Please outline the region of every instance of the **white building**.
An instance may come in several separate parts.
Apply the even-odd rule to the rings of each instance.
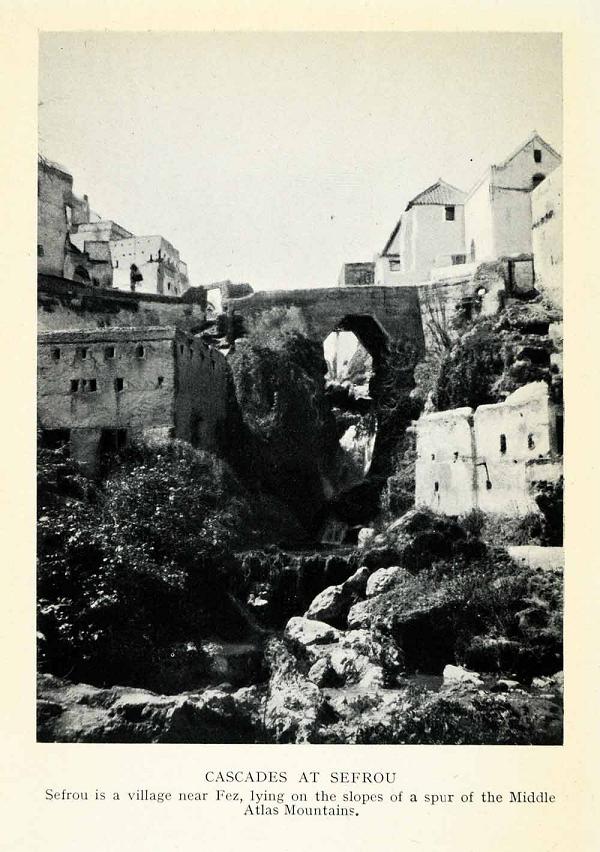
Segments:
[[[503,258],[513,258],[532,254],[531,232],[532,228],[531,192],[562,163],[560,155],[535,132],[506,159],[499,164],[490,166],[470,191],[465,202],[465,234],[466,252],[471,262],[479,263]]]
[[[545,292],[557,307],[562,307],[562,273],[563,251],[562,228],[562,167],[559,167],[531,193],[532,215],[532,248],[533,252],[536,288]]]
[[[137,292],[158,294],[169,296],[181,296],[189,287],[187,265],[181,260],[178,250],[170,243],[162,237],[158,236],[132,236],[123,239],[109,240],[113,269],[113,286],[118,289],[128,290],[133,289]]]
[[[561,163],[561,156],[535,132],[501,163],[489,167],[468,193],[440,180],[411,200],[375,262],[375,284],[386,285],[413,284],[468,275],[481,263],[502,258],[509,260],[510,274],[520,278],[531,276],[532,236],[532,193]],[[527,270],[514,271],[515,259],[527,260]]]
[[[466,193],[441,179],[411,200],[391,234],[381,254],[375,260],[375,284],[411,284],[428,280],[433,267],[465,263],[464,201]]]

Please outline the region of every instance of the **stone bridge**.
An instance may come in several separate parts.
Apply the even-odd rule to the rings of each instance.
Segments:
[[[425,347],[418,288],[409,286],[353,286],[347,287],[313,288],[292,290],[260,291],[248,296],[227,301],[227,313],[248,318],[276,307],[299,309],[306,323],[308,335],[319,342],[323,342],[330,332],[337,330],[352,331],[371,355],[375,363],[381,358],[389,341],[410,343],[422,354]]]

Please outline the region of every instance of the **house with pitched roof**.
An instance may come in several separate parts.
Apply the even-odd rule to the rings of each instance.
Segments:
[[[433,280],[454,278],[470,274],[481,263],[503,259],[508,260],[509,277],[527,278],[533,285],[532,244],[532,191],[561,164],[561,156],[535,132],[501,163],[490,165],[468,193],[440,179],[410,201],[388,239],[382,252],[375,259],[375,284],[391,285],[424,283]],[[515,266],[524,267],[516,273]]]
[[[504,258],[513,258],[532,255],[532,217],[531,192],[561,164],[561,156],[535,132],[500,164],[491,165],[469,192],[464,204],[466,253],[470,262],[477,263]]]
[[[441,179],[420,193],[410,201],[391,234],[382,252],[375,260],[375,284],[409,284],[428,280],[433,267],[465,263],[464,201],[467,193]]]

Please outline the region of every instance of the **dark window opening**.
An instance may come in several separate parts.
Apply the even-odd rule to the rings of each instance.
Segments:
[[[534,149],[533,153],[534,155],[534,162],[539,163],[543,162],[542,161],[542,153],[541,149]]]
[[[136,357],[141,358],[145,357],[145,350],[144,346],[140,344],[140,345],[137,346],[135,351]]]
[[[82,347],[77,350],[78,357],[82,359],[82,360],[87,358],[88,350],[87,348],[83,347]]]
[[[556,445],[557,453],[561,455],[563,454],[564,442],[564,419],[563,415],[557,415],[556,420]]]
[[[487,490],[491,490],[492,488],[492,483],[488,478],[486,481],[486,488]]]
[[[157,381],[157,387],[159,388],[163,386],[164,382],[164,377],[162,376],[158,376]]]
[[[105,348],[105,358],[106,360],[110,360],[115,358],[115,353],[116,351],[114,346],[109,346]]]
[[[454,254],[456,255],[452,255],[452,265],[461,265],[466,263],[466,255],[464,254]]]
[[[448,221],[454,221],[455,219],[455,207],[453,206],[446,206],[445,209],[445,219]]]
[[[534,188],[538,186],[545,178],[545,174],[538,173],[533,176],[532,181],[532,187]]]
[[[439,491],[439,483],[437,480],[434,484],[434,492],[438,493]]]
[[[180,344],[179,348],[180,354],[183,354],[184,350],[184,345],[182,344]]]
[[[401,269],[401,260],[399,259],[390,259],[389,264],[390,271],[400,271]]]
[[[127,429],[102,429],[98,450],[99,454],[103,455],[117,452],[125,447],[127,443]]]
[[[44,255],[44,250],[43,245],[39,244],[37,246],[37,256],[39,257],[43,257]]]
[[[115,268],[118,268],[119,266],[119,262],[117,258],[115,261]]]
[[[190,360],[193,356],[193,347],[189,347],[189,354]]]
[[[70,440],[70,429],[43,429],[41,435],[41,439],[40,443],[42,448],[46,449],[55,450],[65,446],[68,447]]]
[[[70,383],[70,387],[71,393],[77,392],[79,389],[79,380],[77,379],[72,379]]]
[[[501,433],[500,438],[500,452],[501,454],[505,454],[507,450],[507,442],[506,435]]]
[[[535,448],[535,440],[534,435],[533,433],[529,433],[528,438],[528,449],[531,450]]]
[[[114,382],[115,390],[118,392],[122,391],[124,387],[124,379],[121,377],[117,377]]]
[[[431,459],[434,460],[435,460],[435,453],[432,453],[431,455]]]
[[[95,379],[90,379],[88,383],[88,391],[92,392],[96,392],[97,390],[97,380]]]
[[[54,348],[52,351],[52,359],[56,361],[60,360],[60,355],[61,353],[60,348]]]
[[[458,451],[455,451],[454,454],[454,460],[455,462],[458,461],[459,455]]]

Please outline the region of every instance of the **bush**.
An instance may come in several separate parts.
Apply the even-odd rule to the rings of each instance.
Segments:
[[[232,548],[264,538],[266,522],[260,514],[265,501],[255,502],[223,462],[180,441],[157,452],[138,447],[128,453],[102,486],[98,486],[90,493],[81,488],[76,468],[65,459],[41,457],[38,530],[38,570],[39,630],[44,634],[46,666],[61,676],[69,673],[95,683],[130,683],[140,686],[154,684],[157,661],[164,660],[164,649],[174,642],[193,640],[214,634],[230,637],[246,635],[249,625],[229,595]]]

